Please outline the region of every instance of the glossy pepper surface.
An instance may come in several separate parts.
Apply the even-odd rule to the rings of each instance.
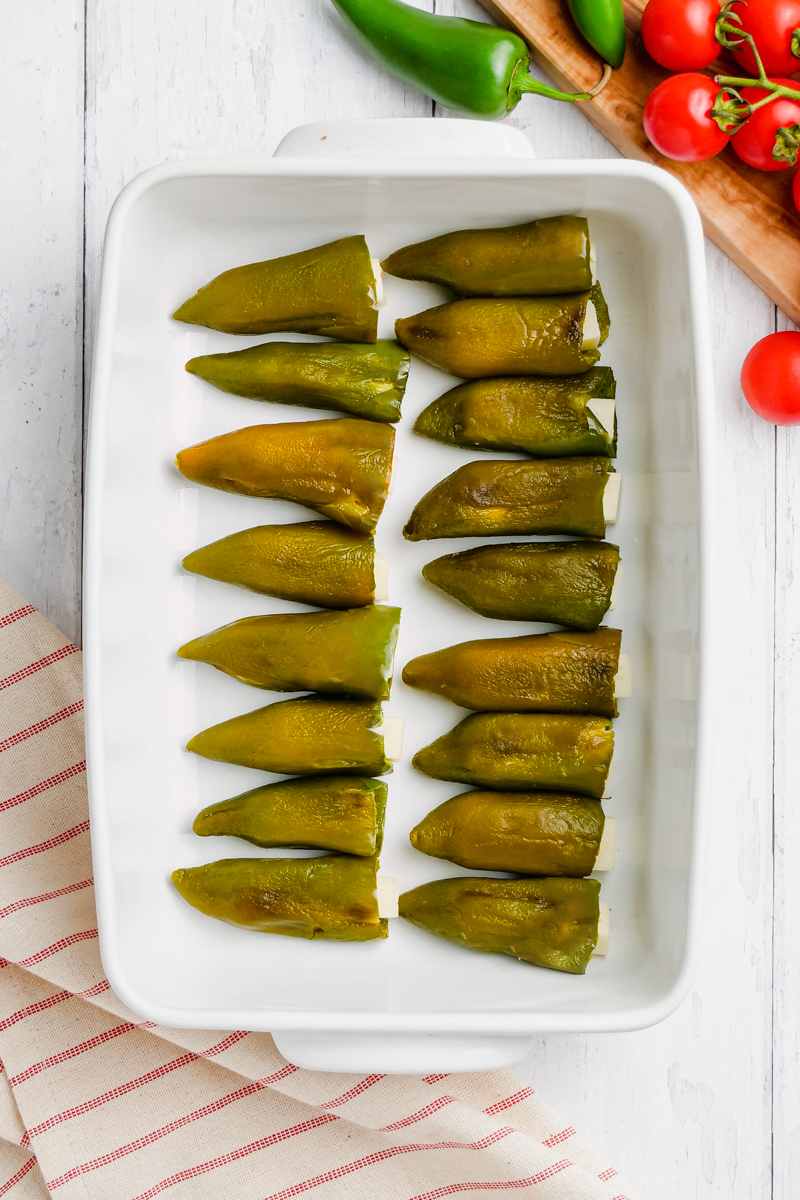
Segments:
[[[345,238],[301,252],[228,270],[211,280],[172,314],[176,320],[235,334],[260,334],[289,331],[333,337],[348,341],[374,343],[377,338],[377,315],[374,272],[365,239],[360,235]]]
[[[599,801],[584,797],[542,792],[514,793],[491,791],[463,792],[440,805],[426,816],[411,832],[410,841],[418,851],[472,869],[511,872],[529,875],[581,877],[591,874],[598,853],[604,825],[604,815]]]
[[[422,574],[430,582],[481,615],[494,619],[550,622],[586,630],[597,629],[610,607],[613,587],[620,559],[618,547],[606,542],[530,542],[482,546],[439,558],[423,567]]]
[[[597,942],[600,883],[590,879],[501,879],[481,877],[457,877],[429,882],[400,895],[400,915],[426,931],[468,949],[509,955],[529,963],[575,974],[583,974]]]
[[[615,471],[607,457],[587,456],[524,461],[488,460],[467,463],[432,488],[416,505],[403,532],[405,538],[412,541],[457,537],[538,534],[569,534],[602,539],[606,528],[603,506],[603,496],[609,475]]]
[[[594,283],[588,222],[584,217],[566,215],[544,218],[517,225],[498,228],[459,230],[405,247],[395,252],[381,264],[384,271],[392,276],[441,284],[461,296],[510,296],[558,294],[590,290]]]
[[[599,349],[585,346],[584,324],[594,296],[587,291],[564,296],[463,299],[441,305],[396,322],[396,337],[413,353],[451,374],[467,379],[509,375],[571,375],[589,370],[600,358]],[[604,340],[600,309],[595,305],[601,332],[599,344]]]
[[[241,531],[194,551],[182,560],[185,570],[257,592],[296,602],[341,609],[372,604],[376,598],[374,541],[370,535],[357,533],[331,521],[308,521],[281,525],[264,525]]]
[[[186,371],[207,381],[223,391],[258,400],[337,411],[368,419],[395,422],[399,420],[410,360],[407,352],[395,340],[382,340],[373,344],[272,342],[242,350],[196,357],[186,363]]]
[[[194,820],[193,831],[200,836],[237,836],[263,848],[285,847],[328,850],[362,856],[373,856],[381,850],[387,793],[387,786],[379,780],[349,776],[324,776],[285,780],[259,787],[228,800],[214,804],[202,810]]]
[[[376,860],[343,856],[327,856],[319,858],[253,858],[225,859],[198,867],[177,870],[172,873],[172,882],[185,901],[203,913],[234,926],[259,932],[311,939],[317,938],[341,941],[365,941],[388,937],[387,921],[379,919],[376,895]]]
[[[486,712],[469,715],[453,729],[419,751],[413,758],[413,767],[429,776],[475,786],[514,791],[538,790],[574,793],[600,799],[604,793],[614,747],[614,735],[610,719],[563,714]]]
[[[618,670],[621,636],[620,630],[602,628],[590,633],[560,632],[509,638],[470,641],[412,659],[402,673],[406,684],[444,697],[465,708],[483,711],[508,712],[571,712],[613,717],[618,716],[615,698],[615,678]]]
[[[273,614],[244,618],[187,643],[178,650],[178,657],[207,663],[249,685],[277,691],[314,691],[372,699],[387,699],[390,693],[394,656],[399,626],[400,609],[382,605],[372,605],[344,611],[326,610],[308,613]]]
[[[351,418],[259,425],[224,434],[180,451],[175,463],[183,475],[200,484],[243,495],[294,501],[360,532],[373,533],[386,500],[391,473],[395,431],[390,425]]]
[[[517,377],[475,380],[451,389],[423,410],[413,427],[415,432],[441,443],[472,449],[520,452],[540,457],[603,454],[612,458],[616,453],[616,420],[610,421],[611,429],[606,428],[589,406],[594,399],[613,399],[616,390],[613,372],[608,367],[594,367],[582,374],[564,377]]]
[[[626,44],[626,35],[624,13],[622,0],[567,0],[571,14],[578,28],[586,40],[611,67],[618,68],[622,65]]]
[[[382,720],[380,704],[352,700],[310,696],[275,703],[208,728],[191,739],[186,749],[207,758],[286,775],[328,775],[332,774],[381,775],[391,771],[391,764],[385,755],[383,737],[375,730]]]

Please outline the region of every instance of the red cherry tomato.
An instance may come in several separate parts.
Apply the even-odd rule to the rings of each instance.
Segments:
[[[709,66],[722,51],[715,38],[715,26],[720,10],[717,0],[649,0],[642,16],[641,30],[644,44],[648,52],[657,63],[673,71],[695,71]]]
[[[792,188],[794,204],[799,213],[800,211],[800,171],[794,175]]]
[[[710,77],[696,73],[687,73],[671,76],[656,87],[647,100],[643,115],[644,130],[651,142],[660,153],[674,160],[689,162],[706,160],[721,152],[728,140],[728,135],[720,130],[710,113],[720,89]]]
[[[800,423],[800,332],[787,331],[770,334],[759,341],[750,351],[744,361],[741,378],[743,392],[753,410],[764,419],[779,425],[792,425]]]
[[[800,0],[747,0],[747,3],[736,4],[732,11],[741,19],[740,29],[751,34],[755,42],[767,75],[791,75],[800,69],[800,59],[791,53],[792,35],[795,29],[800,29]],[[749,74],[758,75],[756,63],[749,45],[745,44],[742,48],[732,52],[737,61]]]
[[[772,154],[776,132],[779,127],[800,123],[800,100],[778,98],[753,113],[731,139],[734,150],[744,162],[760,170],[777,171],[791,169],[792,163],[773,159]],[[762,88],[748,87],[741,89],[742,98],[754,104],[768,93]],[[775,77],[774,82],[800,91],[800,87],[795,80]]]

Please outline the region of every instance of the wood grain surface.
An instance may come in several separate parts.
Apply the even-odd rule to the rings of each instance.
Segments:
[[[614,72],[608,85],[594,100],[579,105],[587,117],[623,155],[662,167],[678,178],[692,194],[700,210],[707,235],[795,322],[800,322],[800,221],[791,196],[792,172],[760,172],[744,164],[730,146],[713,159],[698,163],[677,163],[659,154],[648,140],[641,124],[643,107],[652,89],[671,73],[656,65],[644,49],[640,32],[643,2],[624,0],[628,44],[622,68]],[[521,32],[532,48],[534,60],[555,84],[566,91],[586,91],[598,81],[603,66],[598,58],[576,31],[564,0],[481,0],[482,6],[497,19]],[[738,76],[740,68],[731,61],[711,69]]]

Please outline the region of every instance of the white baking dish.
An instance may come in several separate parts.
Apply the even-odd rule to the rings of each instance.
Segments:
[[[712,390],[701,225],[690,196],[664,171],[626,161],[535,161],[517,130],[468,122],[384,121],[297,130],[272,161],[174,163],[145,172],[124,189],[112,210],[105,245],[89,432],[85,588],[87,749],[101,954],[113,987],[135,1012],[165,1025],[270,1030],[293,1061],[338,1069],[473,1069],[519,1058],[534,1031],[620,1031],[656,1023],[676,1007],[689,986],[697,953],[704,810],[710,791],[706,762],[712,628],[708,586]],[[190,356],[258,343],[172,322],[169,313],[198,287],[224,268],[364,232],[374,256],[447,229],[509,223],[563,211],[588,215],[614,327],[601,358],[617,373],[622,495],[620,519],[608,536],[622,546],[624,584],[614,619],[633,662],[634,695],[622,703],[608,812],[619,819],[617,867],[604,877],[602,897],[612,905],[611,951],[577,978],[459,949],[395,920],[388,942],[350,945],[258,936],[208,919],[186,905],[168,883],[172,868],[263,852],[237,839],[197,839],[190,824],[200,807],[266,780],[259,772],[198,759],[182,750],[190,735],[213,723],[283,697],[245,687],[209,667],[176,660],[178,644],[238,617],[296,607],[186,574],[178,564],[185,553],[239,528],[312,515],[296,506],[238,497],[190,485],[171,465],[177,449],[244,424],[318,418],[319,413],[231,397],[183,372]],[[383,868],[406,888],[462,869],[419,855],[408,844],[407,832],[426,811],[460,789],[413,772],[410,756],[465,715],[451,704],[402,686],[399,670],[411,656],[469,638],[530,632],[530,626],[482,619],[423,583],[419,568],[435,556],[477,541],[405,543],[400,530],[418,497],[468,456],[411,434],[418,410],[453,382],[440,372],[414,361],[397,441],[395,485],[378,528],[377,546],[392,558],[391,601],[403,607],[394,690],[385,712],[406,718],[406,754],[391,778]],[[446,297],[434,287],[387,278],[380,336],[391,335],[393,321]]]

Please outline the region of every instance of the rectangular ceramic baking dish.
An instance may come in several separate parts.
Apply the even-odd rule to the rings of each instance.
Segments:
[[[292,1060],[342,1069],[473,1069],[520,1057],[534,1031],[622,1031],[653,1024],[670,1013],[688,990],[697,952],[708,779],[707,739],[712,640],[709,587],[712,389],[701,224],[689,195],[664,171],[627,161],[536,161],[524,136],[510,128],[469,122],[400,120],[306,127],[293,133],[272,161],[179,162],[144,172],[123,190],[112,211],[105,244],[90,417],[86,519],[85,616],[87,735],[92,836],[102,959],[114,989],[136,1013],[165,1025],[273,1031]],[[633,696],[621,703],[608,813],[618,818],[617,866],[603,878],[602,896],[612,907],[610,952],[578,978],[460,949],[395,920],[386,942],[348,945],[254,935],[207,919],[184,903],[169,884],[170,870],[223,857],[267,853],[238,840],[196,838],[190,825],[198,809],[270,778],[246,769],[198,759],[182,749],[190,736],[208,725],[284,697],[251,689],[207,666],[176,660],[175,648],[191,637],[246,615],[300,608],[183,573],[180,559],[192,549],[249,525],[311,517],[297,506],[229,495],[190,484],[172,465],[178,448],[247,424],[315,419],[324,414],[232,397],[183,372],[190,356],[258,343],[172,322],[170,313],[201,285],[226,268],[363,232],[374,256],[449,229],[512,223],[564,211],[588,216],[613,326],[602,356],[618,379],[620,519],[607,536],[622,547],[622,599],[607,623],[620,626],[633,666]],[[417,498],[469,456],[412,434],[415,414],[454,381],[415,360],[398,431],[394,485],[378,529],[377,546],[391,557],[390,600],[403,609],[392,699],[383,711],[406,718],[405,754],[391,777],[382,868],[405,888],[464,870],[414,852],[406,835],[423,814],[460,788],[421,776],[410,767],[411,754],[465,715],[444,700],[412,691],[399,681],[403,664],[415,655],[469,638],[530,632],[529,625],[484,620],[424,583],[419,568],[437,555],[478,541],[405,543],[400,531]],[[393,321],[447,297],[436,287],[388,278],[379,336],[391,336]]]

